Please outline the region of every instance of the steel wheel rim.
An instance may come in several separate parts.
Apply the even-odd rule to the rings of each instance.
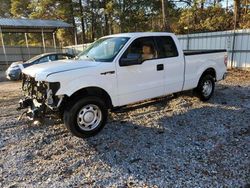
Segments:
[[[202,91],[204,96],[207,97],[211,94],[213,86],[212,81],[210,80],[206,80],[203,85],[203,90]]]
[[[98,106],[93,104],[88,104],[90,105],[86,105],[79,110],[77,117],[77,123],[80,129],[82,129],[84,131],[89,131],[93,130],[98,127],[102,119],[102,114],[101,110]]]

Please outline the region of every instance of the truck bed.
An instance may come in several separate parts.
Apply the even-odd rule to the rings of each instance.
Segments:
[[[217,81],[222,79],[225,71],[226,67],[224,64],[224,59],[226,54],[226,50],[194,50],[192,51],[186,51],[184,52],[185,56],[185,79],[184,90],[186,90],[190,89],[194,87],[194,85],[197,85],[200,77],[203,71],[209,68],[213,68],[216,72],[216,79]],[[208,62],[211,66],[207,67]]]

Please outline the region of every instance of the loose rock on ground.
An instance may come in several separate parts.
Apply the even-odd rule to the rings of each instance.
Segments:
[[[250,185],[250,71],[231,70],[226,80],[217,83],[214,96],[211,100],[205,103],[200,101],[189,92],[175,97],[169,97],[153,101],[145,102],[139,105],[133,105],[128,109],[110,113],[107,125],[97,136],[87,139],[80,139],[72,136],[66,129],[61,121],[46,119],[44,125],[35,125],[24,119],[20,121],[16,120],[21,113],[15,110],[18,105],[18,101],[21,96],[21,82],[0,82],[0,187],[70,187],[74,186],[83,187],[199,187],[220,187],[224,186],[233,187],[242,187]]]

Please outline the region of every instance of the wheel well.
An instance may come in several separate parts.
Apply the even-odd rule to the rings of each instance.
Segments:
[[[204,76],[207,75],[211,75],[214,79],[216,82],[216,72],[214,68],[209,68],[205,70],[201,76],[200,79]]]
[[[108,108],[111,108],[112,106],[112,102],[111,98],[107,92],[103,89],[98,87],[86,87],[88,88],[84,88],[77,91],[68,98],[68,101],[76,100],[78,98],[84,96],[94,96],[99,97],[104,100],[104,101],[108,106]]]

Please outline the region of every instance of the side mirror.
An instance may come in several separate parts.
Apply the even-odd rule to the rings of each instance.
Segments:
[[[119,65],[122,66],[129,66],[142,64],[142,59],[140,54],[128,54],[126,58],[121,58],[119,62]]]

